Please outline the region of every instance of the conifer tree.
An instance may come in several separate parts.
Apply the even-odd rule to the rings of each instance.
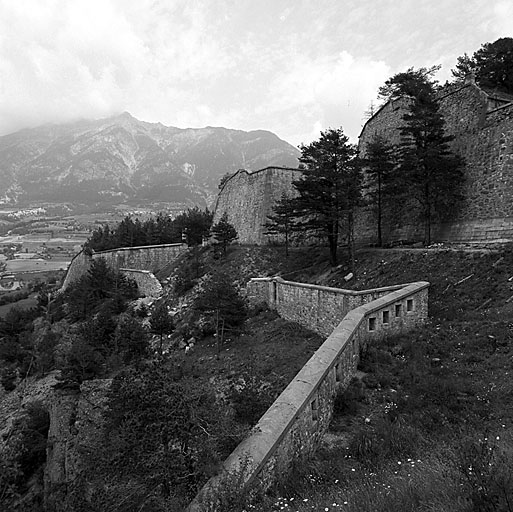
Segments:
[[[212,228],[212,234],[217,242],[223,249],[223,253],[226,257],[227,252],[227,248],[229,244],[230,244],[238,238],[237,232],[233,225],[228,221],[228,217],[225,211],[218,223],[215,224]]]
[[[337,254],[341,227],[345,230],[351,268],[354,270],[354,211],[361,201],[361,178],[360,167],[356,157],[356,147],[349,143],[349,139],[343,132],[342,128],[325,130],[321,135],[319,139],[306,146],[300,145],[301,154],[299,161],[303,166],[303,176],[293,183],[298,192],[298,197],[293,199],[296,213],[302,219],[299,225],[303,228],[327,236],[330,252],[330,261],[333,266],[338,264]]]
[[[450,151],[449,143],[454,137],[445,135],[445,122],[439,108],[439,103],[436,97],[436,83],[431,77],[438,67],[434,67],[428,70],[424,68],[417,70],[410,69],[406,72],[400,73],[390,78],[380,90],[381,96],[388,92],[389,97],[407,95],[411,99],[408,110],[403,117],[405,124],[400,128],[401,138],[398,178],[410,198],[417,202],[420,207],[420,216],[424,226],[424,245],[431,244],[431,229],[434,219],[441,219],[450,212],[454,212],[454,208],[461,196],[459,190],[463,180],[462,168],[464,160]]]
[[[267,217],[268,221],[264,225],[266,229],[264,234],[271,235],[284,235],[286,257],[289,255],[289,250],[290,236],[297,228],[295,221],[295,206],[289,195],[283,192],[280,199],[273,208],[273,213]]]
[[[400,190],[396,172],[397,161],[395,153],[395,147],[387,142],[383,136],[377,135],[370,142],[365,149],[366,155],[363,163],[367,180],[365,189],[368,188],[367,200],[375,209],[376,215],[377,239],[379,248],[383,245],[383,237],[382,233],[383,215],[385,207],[391,203],[391,199],[396,198]]]

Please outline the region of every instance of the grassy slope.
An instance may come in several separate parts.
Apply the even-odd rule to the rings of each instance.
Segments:
[[[274,498],[257,507],[261,510],[336,510],[359,511],[434,510],[513,510],[513,441],[513,382],[511,378],[513,355],[513,301],[507,302],[513,293],[513,254],[509,247],[497,252],[462,252],[443,250],[389,251],[368,251],[359,255],[358,278],[347,283],[343,280],[346,270],[309,277],[311,281],[333,286],[360,289],[423,280],[430,281],[430,321],[425,328],[406,336],[397,336],[370,350],[363,358],[361,368],[363,377],[337,402],[338,410],[324,444],[312,462],[295,469],[292,477],[275,491]]]

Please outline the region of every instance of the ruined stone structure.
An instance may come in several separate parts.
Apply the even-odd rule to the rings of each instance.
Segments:
[[[265,233],[264,225],[267,221],[267,216],[272,213],[272,208],[281,197],[283,192],[291,195],[295,193],[292,183],[300,178],[302,172],[298,169],[279,167],[269,167],[250,173],[245,170],[240,170],[228,179],[219,193],[215,208],[213,224],[217,223],[226,211],[229,221],[237,230],[239,243],[264,244],[268,242],[269,238]]]
[[[459,241],[482,242],[513,239],[513,96],[483,90],[469,79],[466,83],[445,86],[440,92],[439,99],[448,134],[454,136],[451,146],[453,151],[465,159],[464,181],[462,190],[464,199],[460,207],[447,222],[436,225],[433,230],[433,241]],[[400,128],[404,123],[403,116],[408,106],[408,98],[402,98],[385,103],[365,124],[360,135],[359,146],[362,153],[373,136],[380,134],[394,144],[398,144],[400,137]],[[422,239],[420,235],[421,226],[407,219],[401,219],[394,225],[384,226],[387,240],[402,239]],[[360,241],[372,241],[375,237],[375,223],[368,212],[362,212],[356,235]]]
[[[445,86],[440,93],[441,110],[444,116],[448,134],[453,135],[452,150],[465,159],[464,181],[462,189],[464,200],[452,217],[432,227],[432,241],[483,242],[513,240],[513,96],[483,90],[471,81],[464,83]],[[218,197],[214,220],[218,221],[223,213],[227,212],[229,220],[235,227],[242,243],[266,244],[270,240],[264,233],[263,225],[282,192],[294,193],[292,182],[300,177],[300,170],[271,167],[251,173],[240,170],[226,182]],[[362,128],[359,143],[360,150],[364,155],[366,146],[375,134],[380,134],[396,145],[400,139],[400,127],[404,124],[403,117],[409,101],[406,97],[385,103]],[[404,216],[384,224],[384,239],[388,241],[401,240],[423,240],[423,226],[415,221],[415,215]],[[370,209],[361,209],[357,215],[355,226],[356,243],[365,244],[376,242],[376,222]]]
[[[220,511],[216,498],[219,493],[238,492],[232,488],[234,473],[237,482],[248,488],[266,490],[277,478],[288,473],[291,462],[311,454],[318,445],[330,422],[336,392],[348,386],[356,371],[360,353],[366,345],[387,335],[410,330],[427,320],[429,283],[422,282],[358,292],[290,282],[274,278],[252,279],[248,286],[248,296],[253,304],[264,302],[287,318],[297,321],[303,325],[324,334],[335,316],[337,325],[326,340],[252,429],[252,434],[239,445],[224,463],[221,472],[209,480],[189,507],[189,512]]]

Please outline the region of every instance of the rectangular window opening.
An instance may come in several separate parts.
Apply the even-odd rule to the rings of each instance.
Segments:
[[[386,311],[383,311],[383,324],[389,324],[390,322],[390,312],[388,310],[384,310]]]
[[[407,299],[406,305],[406,309],[408,313],[409,312],[413,311],[413,308],[414,304],[413,299]]]
[[[335,380],[336,382],[340,382],[341,381],[340,368],[340,363],[337,363],[335,366]]]
[[[316,399],[311,402],[312,419],[313,421],[317,421],[318,419],[318,408],[317,399]]]
[[[399,317],[401,316],[402,308],[402,304],[396,304],[395,307],[395,317]]]
[[[369,321],[368,328],[369,331],[375,331],[376,329],[376,318],[374,317],[370,317],[368,321]]]

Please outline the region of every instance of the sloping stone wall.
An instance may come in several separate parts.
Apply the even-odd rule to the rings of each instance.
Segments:
[[[428,307],[427,296],[428,283],[420,282],[407,285],[363,305],[349,312],[254,427],[251,435],[238,446],[225,462],[220,473],[208,481],[189,507],[189,512],[220,511],[217,495],[221,492],[230,492],[223,487],[230,484],[231,475],[237,475],[237,481],[248,487],[254,486],[263,490],[267,489],[278,476],[287,474],[292,460],[308,456],[317,446],[331,419],[334,399],[337,389],[345,388],[355,374],[360,352],[367,344],[381,338],[385,335],[413,329],[427,319]],[[251,300],[259,301],[267,296],[271,308],[276,307],[274,291],[263,279],[248,284]],[[306,304],[297,304],[297,296],[283,295],[284,307],[294,310],[307,305],[308,294],[301,294],[301,300]],[[306,318],[304,325],[308,327],[311,319]],[[322,294],[324,287],[318,287]]]
[[[175,259],[188,248],[185,244],[163,244],[161,245],[128,247],[98,252],[93,255],[94,258],[104,258],[112,268],[122,268],[140,270],[147,270],[152,272],[156,272]]]
[[[62,286],[60,290],[65,291],[69,286],[69,285],[77,280],[89,270],[93,258],[82,250],[74,256],[71,261],[68,267]]]
[[[230,223],[234,226],[238,234],[239,243],[256,244],[266,244],[269,238],[264,234],[265,230],[264,225],[267,221],[267,216],[272,213],[272,208],[281,197],[284,192],[290,195],[294,193],[292,182],[298,180],[302,174],[299,169],[276,167],[270,167],[249,173],[245,170],[240,170],[226,181],[218,196],[216,204],[213,223],[217,223],[226,211]]]
[[[66,274],[61,290],[64,291],[68,288],[70,284],[78,279],[88,271],[94,258],[104,258],[110,267],[117,270],[133,271],[137,270],[144,271],[149,271],[153,277],[133,274],[132,277],[145,288],[141,290],[146,296],[153,288],[159,294],[161,293],[153,280],[157,280],[153,274],[175,259],[188,248],[185,244],[163,244],[162,245],[131,247],[99,252],[89,256],[82,250],[71,261]]]

